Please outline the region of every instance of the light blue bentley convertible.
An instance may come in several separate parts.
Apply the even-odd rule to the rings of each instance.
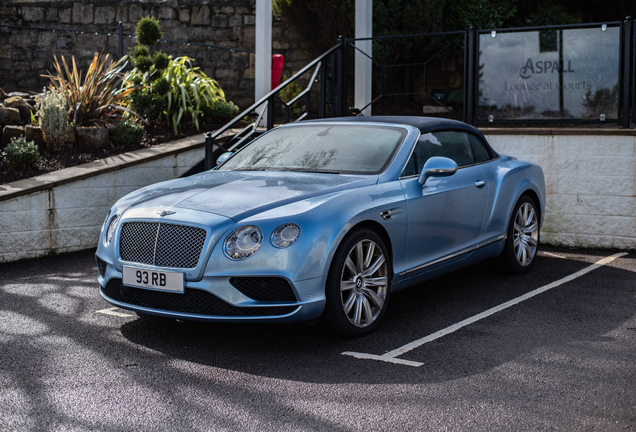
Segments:
[[[141,316],[158,316],[192,320],[234,322],[273,322],[314,321],[327,330],[343,335],[360,336],[376,329],[386,311],[392,292],[485,260],[494,259],[507,271],[521,273],[530,268],[536,256],[545,202],[544,176],[539,166],[496,153],[477,129],[458,121],[419,117],[349,117],[289,124],[268,131],[234,154],[223,154],[217,168],[194,176],[155,184],[129,194],[114,204],[104,223],[96,255],[99,271],[100,293],[106,301],[118,307],[135,311]]]

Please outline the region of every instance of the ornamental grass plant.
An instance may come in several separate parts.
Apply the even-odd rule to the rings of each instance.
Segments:
[[[112,61],[109,54],[95,53],[94,57],[85,74],[78,70],[74,55],[71,59],[70,66],[66,61],[65,57],[61,55],[61,64],[55,55],[53,65],[57,75],[42,75],[51,79],[50,90],[66,96],[69,109],[68,119],[75,126],[90,126],[111,124],[117,122],[126,111],[134,115],[125,105],[127,96],[133,91],[133,86],[125,83],[123,71],[126,65],[126,56],[118,61]]]

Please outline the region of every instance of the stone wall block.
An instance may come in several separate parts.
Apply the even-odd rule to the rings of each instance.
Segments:
[[[0,215],[5,212],[28,211],[32,211],[51,208],[50,207],[49,191],[45,191],[41,192],[36,192],[32,194],[11,200],[0,202]]]
[[[191,22],[192,25],[210,25],[211,22],[210,7],[206,5],[196,6],[192,7]]]
[[[60,23],[62,23],[67,24],[71,22],[72,13],[72,9],[68,8],[66,9],[59,9],[59,19]]]
[[[124,3],[120,3],[117,8],[116,17],[116,21],[118,22],[127,23],[129,20],[128,12],[129,8],[129,5]]]
[[[116,17],[117,9],[113,6],[97,6],[95,9],[94,24],[113,24],[117,21],[115,19]]]
[[[212,35],[212,28],[209,26],[202,26],[200,27],[194,27],[189,29],[189,38],[188,40],[193,42],[202,43],[211,39]],[[200,51],[201,47],[196,47],[196,52]]]
[[[212,18],[212,26],[215,28],[226,28],[228,25],[228,17],[225,15],[214,15]]]
[[[72,10],[72,22],[75,24],[89,24],[93,23],[94,17],[94,6],[89,4],[74,3]]]
[[[174,9],[166,7],[163,7],[158,9],[157,13],[157,17],[162,20],[172,20],[177,18],[177,14]]]
[[[74,45],[73,40],[71,36],[58,36],[56,43],[56,46],[58,50],[71,50]]]
[[[37,32],[25,31],[16,31],[11,34],[9,40],[9,44],[14,47],[25,47],[34,44]]]
[[[70,184],[61,186],[55,189],[54,195],[55,205],[57,209],[76,209],[89,207],[94,204],[103,205],[108,202],[108,187],[83,188],[81,182],[78,184]]]
[[[111,206],[107,201],[99,201],[96,199],[87,199],[85,203],[86,207],[78,208],[60,208],[55,211],[54,216],[57,228],[63,229],[68,228],[76,228],[91,227],[95,226],[95,221],[103,220],[108,212]]]
[[[45,16],[44,12],[44,8],[40,7],[22,7],[22,17],[25,22],[37,22],[39,23],[43,21]]]
[[[54,33],[47,31],[41,31],[37,36],[37,43],[38,47],[45,47],[50,46],[55,37]]]
[[[62,247],[66,247],[72,250],[82,250],[80,249],[95,247],[99,239],[99,234],[101,225],[97,226],[76,228],[59,229],[51,232],[51,246],[55,249]]]
[[[191,16],[190,9],[186,9],[184,8],[179,10],[179,21],[186,23],[189,23],[191,19]]]
[[[0,254],[16,254],[19,258],[23,258],[23,254],[40,250],[40,251],[48,249],[50,244],[50,236],[49,232],[44,230],[45,231],[29,231],[21,232],[19,236],[12,233],[0,233]],[[43,252],[40,256],[45,255]]]
[[[243,18],[243,24],[246,25],[255,25],[255,16],[253,15],[245,15]]]
[[[233,15],[229,17],[228,24],[231,27],[240,27],[243,23],[243,17],[240,15]]]
[[[220,8],[220,12],[224,14],[232,14],[235,12],[235,8],[231,6],[224,6]]]
[[[145,16],[141,6],[139,4],[133,3],[129,5],[129,13],[128,11],[129,18],[129,22],[137,24],[136,23],[144,16]]]
[[[58,10],[57,8],[49,7],[50,8],[45,8],[45,20],[49,22],[53,22],[57,23],[58,21]]]
[[[45,227],[49,226],[50,216],[50,211],[47,209],[42,209],[38,210],[18,211],[0,211],[0,233],[17,233],[33,231],[40,231]],[[2,249],[0,249],[0,253],[2,253]]]

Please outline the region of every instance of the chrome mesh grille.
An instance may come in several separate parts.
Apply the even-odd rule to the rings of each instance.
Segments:
[[[171,268],[195,268],[198,262],[206,239],[206,231],[200,228],[189,226],[161,223],[143,222],[129,222],[122,225],[120,240],[120,256],[121,260]]]

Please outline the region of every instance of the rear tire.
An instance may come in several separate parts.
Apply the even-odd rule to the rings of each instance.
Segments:
[[[497,263],[502,271],[509,273],[520,274],[527,272],[531,267],[535,260],[539,245],[539,227],[540,219],[536,204],[531,197],[524,195],[519,199],[514,208],[509,223],[506,241],[503,252],[497,259]]]
[[[373,332],[379,325],[387,309],[390,291],[392,268],[387,250],[380,236],[368,229],[358,229],[346,235],[335,254],[328,275],[325,289],[326,303],[325,310],[318,322],[319,327],[332,333],[344,336],[357,337]]]

